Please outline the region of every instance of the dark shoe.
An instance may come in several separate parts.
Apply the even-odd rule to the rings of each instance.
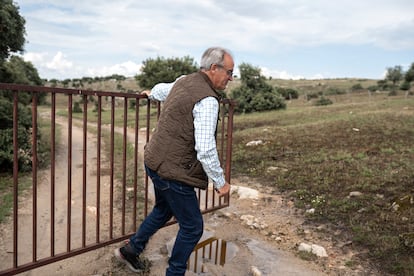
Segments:
[[[114,252],[115,255],[118,260],[124,263],[128,266],[131,271],[136,272],[140,272],[144,270],[145,269],[145,265],[144,264],[138,257],[135,253],[132,253],[132,249],[127,244],[126,246],[119,248],[115,249]]]

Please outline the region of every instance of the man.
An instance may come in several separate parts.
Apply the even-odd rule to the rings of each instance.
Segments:
[[[146,172],[153,182],[155,193],[155,206],[125,246],[115,250],[116,257],[127,265],[132,271],[137,272],[142,271],[143,265],[138,257],[144,249],[151,236],[163,226],[174,216],[179,225],[179,229],[165,275],[184,275],[188,259],[203,233],[203,220],[194,188],[206,189],[210,177],[217,193],[221,196],[228,194],[230,190],[230,184],[225,181],[223,173],[218,156],[215,137],[219,108],[219,95],[216,90],[222,90],[226,88],[228,81],[233,80],[234,61],[232,56],[228,50],[218,47],[206,49],[201,59],[201,68],[199,72],[181,77],[171,84],[158,84],[150,91],[143,91],[152,100],[164,101],[163,107],[157,127],[145,149],[144,158]]]

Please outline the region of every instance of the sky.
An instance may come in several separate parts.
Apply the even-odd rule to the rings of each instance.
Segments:
[[[199,66],[201,54],[210,46],[220,46],[230,50],[235,60],[235,75],[239,64],[246,63],[261,69],[262,76],[287,79],[362,78],[383,79],[388,68],[400,65],[406,71],[414,61],[414,1],[410,0],[260,0],[173,0],[169,1],[157,0],[146,1],[126,0],[13,0],[19,7],[19,13],[26,21],[26,42],[23,58],[33,63],[42,78],[59,79],[105,76],[118,74],[130,77],[140,73],[143,61],[152,58],[181,58],[189,55]]]

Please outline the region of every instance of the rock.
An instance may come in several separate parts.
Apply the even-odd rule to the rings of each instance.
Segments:
[[[358,191],[353,191],[349,193],[349,197],[358,197],[362,196],[362,193]]]
[[[256,190],[251,188],[240,186],[232,185],[231,187],[231,191],[237,193],[240,199],[259,199],[259,195],[260,195],[259,191]]]
[[[94,206],[87,206],[86,209],[91,213],[94,215],[98,214],[97,213],[97,208]]]
[[[253,140],[255,141],[251,141],[246,144],[246,146],[256,146],[260,145],[264,143],[262,140]]]
[[[314,214],[315,212],[315,208],[311,208],[311,209],[306,210],[306,213],[310,214]]]
[[[311,245],[304,243],[300,243],[300,244],[298,248],[299,251],[303,251],[311,253],[312,252],[312,248]]]
[[[282,172],[283,173],[288,172],[288,169],[279,167],[271,166],[266,169],[266,170],[268,173],[276,171]]]
[[[299,247],[298,248],[299,251],[303,251],[307,252],[312,253],[319,257],[328,257],[326,250],[321,246],[314,244],[310,245],[305,243],[300,243]]]
[[[250,275],[255,276],[262,276],[262,274],[260,270],[255,266],[251,266],[250,269]]]
[[[319,257],[328,257],[328,255],[324,247],[318,245],[312,244],[312,253],[313,253]]]

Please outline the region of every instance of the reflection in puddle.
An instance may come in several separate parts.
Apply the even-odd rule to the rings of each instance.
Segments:
[[[202,273],[206,271],[204,264],[209,263],[223,266],[225,264],[226,260],[229,261],[237,254],[238,248],[235,244],[226,241],[215,237],[210,237],[197,244],[189,260],[188,259],[187,269],[196,273]]]

